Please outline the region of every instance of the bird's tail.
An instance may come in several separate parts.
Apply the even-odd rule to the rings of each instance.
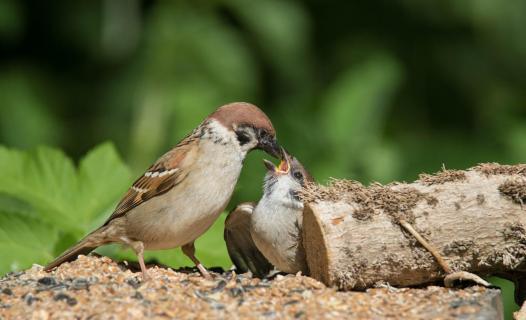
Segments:
[[[76,259],[78,255],[86,255],[98,247],[105,243],[99,240],[103,237],[101,237],[101,231],[106,228],[104,226],[92,232],[85,237],[76,244],[64,252],[58,257],[46,266],[43,270],[48,271],[62,264],[62,263],[72,261]]]

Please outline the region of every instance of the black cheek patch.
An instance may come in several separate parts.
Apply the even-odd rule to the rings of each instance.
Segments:
[[[244,145],[249,142],[250,142],[250,138],[245,132],[241,131],[237,131],[236,134],[238,140],[240,145]]]

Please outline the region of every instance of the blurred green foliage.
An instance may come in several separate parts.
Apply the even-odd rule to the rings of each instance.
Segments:
[[[410,0],[356,2],[352,1],[219,0],[175,1],[104,0],[51,2],[0,0],[0,143],[8,148],[0,148],[0,230],[15,230],[18,238],[8,239],[0,232],[0,250],[16,247],[20,239],[35,239],[34,246],[21,247],[1,261],[0,271],[28,266],[33,261],[44,262],[104,220],[130,181],[218,106],[231,101],[250,101],[262,107],[275,124],[280,142],[303,162],[321,183],[331,176],[352,178],[365,182],[415,179],[418,173],[437,171],[443,164],[448,168],[464,168],[480,162],[495,161],[506,163],[526,162],[526,2],[514,1],[503,2],[474,0],[429,2]],[[263,153],[250,154],[229,209],[241,201],[257,199],[261,192]],[[229,265],[222,241],[221,220],[197,243],[197,254],[209,265]],[[190,263],[180,255],[170,251],[148,254],[174,266]],[[130,255],[113,246],[101,250],[112,255]],[[74,162],[59,152],[39,145],[55,146],[74,158]],[[107,144],[87,152],[107,139],[114,143],[119,152]],[[98,176],[105,182],[100,188],[92,185]],[[124,156],[125,166],[116,154]]]

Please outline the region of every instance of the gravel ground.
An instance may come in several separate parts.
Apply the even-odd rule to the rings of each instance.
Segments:
[[[42,267],[36,265],[26,271],[9,274],[0,279],[0,319],[131,319],[138,318],[245,319],[275,318],[318,319],[380,319],[384,318],[423,319],[439,318],[444,319],[461,317],[468,319],[492,310],[497,310],[500,297],[499,291],[476,287],[460,290],[452,290],[434,286],[423,289],[401,289],[385,288],[371,289],[365,292],[339,292],[311,278],[298,275],[277,276],[272,280],[261,280],[233,272],[213,273],[214,280],[205,280],[196,273],[185,273],[154,266],[149,269],[150,280],[143,282],[140,273],[134,273],[123,263],[119,264],[106,257],[80,256],[78,260],[64,264],[50,273],[42,271]]]

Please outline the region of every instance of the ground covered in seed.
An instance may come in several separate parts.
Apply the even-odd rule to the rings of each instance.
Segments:
[[[438,287],[430,287],[423,289],[401,289],[385,288],[371,289],[365,292],[339,292],[311,278],[298,275],[276,276],[272,280],[252,278],[247,274],[237,274],[233,272],[213,273],[213,280],[206,280],[196,273],[184,273],[160,267],[151,267],[149,271],[150,279],[142,282],[140,273],[134,273],[123,263],[119,264],[105,257],[80,256],[78,260],[64,264],[50,273],[42,271],[42,267],[36,265],[26,271],[9,274],[0,279],[0,319],[70,319],[74,318],[89,319],[181,318],[186,319],[258,319],[262,318],[367,319],[393,317],[406,319],[437,318],[444,319],[473,316],[486,306],[481,299],[489,294],[498,297],[498,291],[475,287],[462,290],[455,290]]]

